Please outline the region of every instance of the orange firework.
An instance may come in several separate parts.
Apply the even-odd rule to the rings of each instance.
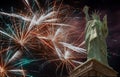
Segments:
[[[55,62],[57,65],[57,70],[60,69],[61,69],[61,75],[64,68],[66,68],[69,73],[77,64],[81,64],[83,62],[79,61],[79,60],[86,57],[86,50],[83,48],[84,42],[83,38],[82,38],[84,34],[83,30],[84,28],[75,23],[79,22],[73,19],[71,9],[69,6],[63,6],[61,2],[58,6],[58,4],[57,2],[53,2],[53,6],[48,9],[43,9],[45,8],[40,7],[39,3],[37,0],[33,0],[35,3],[32,4],[36,6],[35,7],[30,5],[33,5],[28,1],[30,0],[23,0],[25,4],[27,7],[27,13],[18,14],[16,13],[10,13],[0,12],[1,15],[9,16],[9,21],[8,18],[4,20],[4,16],[2,16],[2,22],[3,22],[5,26],[3,29],[1,26],[0,31],[1,35],[4,36],[3,40],[7,41],[7,45],[9,42],[9,46],[16,52],[14,56],[17,54],[21,53],[21,51],[28,51],[28,52],[32,50],[35,51],[39,51],[40,57],[42,56],[43,58],[49,60],[46,62]],[[4,63],[1,57],[0,71],[0,75],[4,77],[8,75],[8,71],[8,67],[5,65],[9,63]],[[22,72],[24,75],[24,70],[20,69],[22,70],[9,70],[11,72],[17,72],[15,71]],[[67,10],[65,9],[68,8]],[[12,76],[14,75],[9,75]]]

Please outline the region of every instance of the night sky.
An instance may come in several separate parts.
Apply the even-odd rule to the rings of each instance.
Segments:
[[[91,11],[97,10],[101,12],[102,13],[107,14],[108,18],[108,22],[109,34],[107,39],[108,49],[109,56],[108,57],[109,65],[118,72],[120,73],[120,39],[119,41],[120,37],[120,3],[116,1],[119,1],[117,0],[63,0],[63,4],[66,5],[68,5],[76,9],[81,9],[86,5],[88,5],[89,6]],[[0,9],[1,9],[6,12],[8,12],[12,9],[9,7],[11,7],[22,10],[24,6],[22,3],[22,0],[0,0]],[[41,72],[45,74],[50,74],[49,76],[45,75],[47,76],[39,76],[42,77],[51,77],[50,75],[54,74],[53,69],[49,67],[53,67],[52,66],[53,65],[48,66],[49,71],[46,72],[44,71]],[[44,0],[38,0],[42,3],[40,4],[44,4]],[[33,68],[36,69],[37,69],[37,67]],[[35,63],[38,64],[39,66],[39,63]],[[34,67],[29,67],[32,68]]]

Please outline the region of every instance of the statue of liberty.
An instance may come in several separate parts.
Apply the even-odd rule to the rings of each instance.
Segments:
[[[103,21],[101,21],[99,15],[97,13],[93,13],[91,16],[91,19],[90,16],[88,14],[88,8],[86,5],[83,10],[86,16],[86,23],[87,21],[85,32],[85,41],[87,52],[87,56],[88,60],[91,59],[95,59],[103,64],[108,65],[107,56],[107,51],[106,38],[108,34],[107,21],[107,16],[105,15],[103,19]]]

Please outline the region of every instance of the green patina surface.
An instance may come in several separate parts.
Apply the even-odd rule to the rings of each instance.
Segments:
[[[108,34],[107,22],[107,18],[108,17],[104,16],[103,21],[101,21],[99,15],[96,13],[92,14],[91,20],[88,14],[88,8],[86,7],[85,6],[84,11],[86,15],[86,18],[87,22],[85,32],[85,42],[88,56],[87,57],[88,59],[92,59],[93,58],[102,63],[106,65],[108,65],[107,56],[107,51],[106,38]]]

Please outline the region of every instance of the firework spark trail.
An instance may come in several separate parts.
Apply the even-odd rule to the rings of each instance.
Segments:
[[[56,31],[54,36],[52,40],[53,43],[56,51],[60,59],[62,60],[62,57],[65,55],[63,55],[61,50],[59,49],[55,43],[55,41],[57,37],[59,34],[59,33],[63,32],[61,31],[61,27],[56,30],[58,31]]]
[[[25,76],[29,77],[31,76],[26,73],[27,71],[23,69],[23,65],[24,66],[32,62],[37,61],[32,59],[26,60],[28,59],[24,60],[26,59],[21,59],[22,55],[22,52],[20,51],[12,51],[11,49],[7,48],[8,49],[4,49],[0,50],[1,54],[0,52],[0,77],[17,77],[15,76],[27,77]]]
[[[14,24],[11,25],[9,24],[10,25],[6,24],[4,25],[8,27],[4,29],[1,29],[0,32],[2,35],[6,35],[10,40],[11,38],[13,42],[17,44],[17,43],[22,47],[26,49],[25,43],[26,45],[28,42],[29,41],[32,39],[30,31],[28,31],[26,26],[28,25],[24,24],[24,22],[22,23],[19,22],[19,25],[17,26]],[[17,23],[16,22],[16,24],[17,24]]]
[[[50,40],[52,41],[54,48],[55,51],[60,59],[61,59],[61,61],[64,56],[62,52],[59,48],[56,43],[58,43],[57,39],[58,40],[57,38],[60,37],[60,34],[64,34],[63,28],[61,27],[59,27],[55,32],[54,30],[52,34],[51,32],[48,36],[44,37],[40,36],[37,36],[39,39]],[[61,37],[63,37],[62,35]]]
[[[30,16],[32,17],[23,16],[16,14],[12,13],[0,12],[0,14],[5,15],[12,17],[15,17],[23,20],[26,21],[33,23],[32,27],[34,27],[36,25],[41,25],[43,23],[49,23],[53,25],[65,26],[69,26],[71,25],[60,23],[56,23],[58,20],[58,18],[53,18],[56,17],[57,17],[58,11],[51,11],[46,14],[45,13],[41,14],[43,13],[39,13],[42,15],[36,17],[37,14],[32,11],[33,13],[34,14]],[[31,8],[29,4],[29,1],[27,0],[23,0],[29,7],[28,6],[29,10]],[[41,7],[38,5],[39,4],[37,0],[35,0],[36,4],[37,2],[37,6]],[[39,10],[40,10],[40,9],[39,8]],[[30,25],[30,27],[31,27],[31,26]]]
[[[12,26],[9,26],[9,32],[10,30],[12,34],[10,34],[7,32],[0,30],[0,34],[1,33],[9,37],[15,41],[16,42],[21,43],[19,44],[25,48],[27,47],[24,47],[24,44],[27,43],[27,40],[28,42],[31,35],[30,33],[31,33],[33,29],[36,29],[34,27],[36,26],[34,25],[45,26],[40,24],[45,23],[50,23],[51,25],[52,22],[56,22],[57,19],[50,19],[51,15],[52,17],[54,13],[55,15],[55,12],[51,12],[45,15],[41,15],[37,20],[37,18],[35,14],[34,17],[31,19],[27,19],[23,17],[22,18],[23,19],[27,20],[28,21],[29,20],[30,21],[30,25],[26,25],[22,25],[25,26],[26,30],[25,28],[24,30],[24,27],[21,32],[17,32],[20,31],[21,27],[21,25],[18,30],[15,30],[11,28],[14,26],[10,25]],[[3,13],[1,14],[4,14],[8,16],[19,17],[21,18],[22,17],[21,16],[14,14],[10,14],[1,12]],[[29,27],[26,28],[26,27],[27,26]],[[46,20],[47,19],[49,20]]]
[[[30,22],[30,24],[28,28],[27,27],[27,32],[24,34],[28,36],[30,34],[28,34],[35,25],[40,25],[41,27],[40,23],[41,25],[44,21],[44,23],[49,23],[53,25],[65,26],[69,26],[71,25],[60,23],[55,23],[59,20],[56,18],[51,18],[56,15],[57,12],[53,11],[51,12],[50,12],[47,14],[46,15],[44,14],[37,18],[35,14],[35,12],[32,18],[31,19],[28,17],[22,16],[15,14],[11,13],[13,14],[2,12],[0,12],[0,14],[1,14],[14,17],[22,19],[22,20]],[[62,31],[62,28],[61,28],[57,29],[57,30],[53,39],[51,38],[52,41],[58,56],[60,57],[58,58],[64,57],[61,50],[59,49],[55,43],[56,36],[58,36],[61,31],[62,33],[61,29]],[[0,31],[0,33],[1,33],[15,40],[16,41],[18,41],[21,45],[25,45],[23,44],[25,40],[26,41],[27,41],[26,38],[22,39],[20,39],[17,37],[18,35],[14,33],[15,37],[14,37],[6,32]],[[40,39],[50,39],[46,37],[41,36],[43,37],[37,37]],[[29,7],[30,9],[30,5],[29,2],[26,0],[25,1]],[[23,34],[22,32],[21,34]]]
[[[64,56],[62,52],[53,41],[54,46],[58,56],[60,59],[61,60],[62,60]]]
[[[36,26],[34,25],[45,26],[41,24],[43,23],[47,23],[48,24],[49,23],[53,25],[65,26],[69,26],[69,25],[58,23],[56,23],[57,19],[58,18],[54,19],[49,17],[53,16],[55,13],[56,12],[51,12],[46,15],[42,15],[37,19],[36,15],[33,15],[35,16],[31,19],[25,18],[24,17],[15,14],[11,14],[0,12],[3,14],[10,16],[16,17],[20,17],[21,18],[22,17],[22,19],[29,21],[30,21],[30,25],[22,25],[24,26],[28,26],[27,29],[24,30],[24,29],[20,32],[16,32],[20,30],[14,30],[16,31],[12,30],[11,26],[12,28],[12,24],[10,27],[9,25],[9,32],[10,30],[12,34],[10,34],[4,31],[0,30],[0,34],[1,33],[11,38],[22,45],[23,46],[25,45],[23,44],[29,40],[29,36],[32,35],[29,33],[33,33],[31,31],[36,28],[33,28]]]
[[[20,51],[15,52],[15,54],[12,55],[10,52],[10,51],[7,51],[7,54],[4,54],[4,55],[2,53],[0,55],[1,58],[0,58],[0,75],[1,77],[6,77],[7,76],[7,77],[12,75],[9,75],[10,71],[13,75],[14,76],[14,74],[16,74],[16,72],[20,73],[21,76],[26,77],[23,75],[23,72],[25,72],[23,69],[17,68],[17,66],[15,68],[14,65],[9,65],[11,63],[15,61],[20,58],[19,57],[20,57],[21,53]],[[6,56],[5,55],[6,55]],[[12,56],[12,57],[11,57]],[[13,67],[14,67],[14,68]]]
[[[36,18],[34,18],[36,15],[33,15],[33,17],[31,18],[30,17],[26,17],[26,16],[21,16],[22,15],[14,14],[14,13],[6,13],[6,12],[0,12],[1,15],[6,15],[7,16],[18,18],[24,20],[25,21],[31,22],[33,20],[33,22],[35,25],[40,25],[42,22],[45,22],[48,23],[49,22],[51,23],[51,22],[56,22],[59,19],[55,18],[55,19],[48,19],[49,18],[55,15],[57,13],[54,11],[48,13],[48,14],[45,15],[45,14],[42,15],[37,19],[37,17]],[[33,19],[34,19],[34,20]],[[47,20],[46,20],[47,19]]]
[[[32,31],[33,30],[34,30],[36,25],[39,26],[45,26],[41,24],[45,23],[53,25],[57,26],[55,25],[63,26],[71,26],[66,24],[61,23],[57,23],[58,19],[59,18],[53,18],[58,16],[57,15],[58,12],[54,11],[50,11],[52,12],[47,12],[49,13],[45,14],[44,13],[37,17],[37,14],[33,12],[34,14],[29,17],[19,15],[11,13],[0,12],[0,14],[9,16],[12,17],[10,16],[21,19],[25,21],[30,22],[30,25],[22,25],[24,26],[28,26],[27,29],[22,29],[22,31],[21,32],[17,32],[21,30],[15,30],[15,31],[10,27],[14,27],[12,26],[13,25],[9,26],[9,32],[10,30],[12,34],[9,34],[9,33],[2,30],[0,30],[0,34],[1,32],[2,34],[7,36],[14,40],[16,42],[17,42],[26,49],[25,44],[31,39],[29,39],[31,35]],[[28,0],[23,1],[30,7],[27,8],[31,8]],[[36,1],[38,0],[34,1],[38,3],[37,4],[39,3]],[[39,38],[40,40],[40,37]]]
[[[6,15],[7,16],[19,18],[26,21],[31,21],[31,19],[24,16],[19,15],[12,13],[0,12],[1,15]]]
[[[58,64],[57,69],[62,68],[60,67],[65,68],[63,67],[67,68],[68,71],[66,72],[70,72],[74,67],[77,67],[73,64],[75,63],[76,64],[80,64],[84,63],[76,60],[74,59],[79,58],[72,55],[74,54],[71,54],[69,50],[72,50],[77,52],[78,54],[78,52],[81,53],[85,53],[86,55],[85,51],[87,51],[85,49],[74,46],[68,43],[62,42],[57,41],[57,37],[59,37],[62,32],[64,35],[63,31],[64,33],[64,29],[61,27],[60,27],[52,34],[55,34],[51,36],[53,36],[53,38],[43,37],[41,37],[41,39],[45,39],[50,40],[53,42],[53,45],[55,49],[55,51],[57,54],[59,58],[57,59],[53,59],[49,61],[56,61],[60,60],[61,62],[62,63]],[[57,43],[59,43],[64,47],[60,48],[57,46]],[[63,70],[64,69],[61,69],[61,74]],[[66,38],[65,35],[64,37]]]
[[[1,30],[0,29],[0,33],[4,35],[5,35],[13,40],[13,41],[18,43],[27,50],[29,51],[28,47],[30,43],[31,46],[31,39],[36,39],[36,36],[40,41],[38,42],[42,43],[40,42],[44,43],[44,45],[49,47],[53,50],[52,51],[56,53],[57,54],[52,54],[58,57],[56,60],[55,57],[49,58],[53,60],[50,61],[54,61],[58,60],[62,62],[59,64],[57,69],[61,67],[62,65],[62,72],[64,67],[66,67],[70,72],[71,68],[75,67],[74,63],[78,64],[82,64],[82,62],[75,60],[77,58],[74,54],[70,53],[74,51],[80,54],[84,53],[85,54],[86,54],[85,49],[75,46],[74,46],[65,41],[67,40],[65,39],[69,40],[69,37],[65,36],[70,32],[66,30],[68,28],[72,28],[72,26],[67,23],[68,24],[64,24],[64,21],[60,22],[59,21],[63,20],[60,18],[58,18],[59,12],[60,14],[60,8],[62,7],[59,7],[59,10],[55,11],[53,6],[50,10],[47,10],[47,12],[44,12],[39,5],[39,2],[36,0],[34,0],[35,4],[39,7],[38,11],[40,12],[33,11],[33,9],[28,0],[23,0],[25,4],[29,10],[29,12],[27,12],[32,14],[29,16],[24,16],[25,14],[23,16],[16,13],[10,13],[0,12],[1,15],[5,15],[10,17],[14,17],[15,18],[20,19],[20,21],[24,21],[25,22],[24,25],[17,23],[19,27],[16,27],[15,26],[14,24],[7,26],[9,27]],[[21,52],[22,51],[17,51],[10,59],[9,57],[6,59],[8,63],[5,64],[7,64],[12,63],[10,62],[16,61],[17,56],[20,56]],[[14,73],[18,72],[22,72],[22,74],[24,74],[24,70],[22,69],[10,69],[9,72]],[[20,63],[15,64],[15,66],[18,65],[24,65],[24,63],[26,64],[26,62],[19,62]],[[52,45],[48,42],[45,40],[53,42],[52,43]],[[3,77],[8,74],[2,74],[4,75]],[[63,27],[67,27],[65,29]],[[13,29],[14,27],[15,27],[15,29]],[[45,28],[46,30],[43,29]],[[7,25],[6,23],[5,25]],[[1,71],[3,71],[2,69]],[[8,30],[10,31],[7,31]]]
[[[12,61],[17,60],[15,59],[22,55],[20,51],[17,51],[8,61],[8,63]]]
[[[60,73],[62,77],[62,73],[63,73],[63,68],[66,68],[67,71],[67,73],[71,72],[76,67],[76,64],[82,64],[83,62],[80,62],[80,61],[76,60],[77,58],[80,58],[80,57],[77,57],[75,55],[72,54],[69,48],[66,47],[65,46],[61,49],[61,48],[59,48],[56,44],[54,46],[55,46],[55,50],[57,52],[59,58],[57,58],[57,59],[53,58],[52,60],[48,60],[51,63],[51,62],[57,62],[57,61],[60,61],[60,63],[59,64],[57,64],[56,73],[58,70],[61,70],[61,72]],[[63,49],[63,50],[62,50]],[[64,51],[64,52],[63,51]]]
[[[79,61],[74,60],[70,60],[73,62],[81,65],[82,64],[84,63]]]
[[[59,27],[55,33],[54,37],[53,37],[52,41],[55,41],[57,37],[60,33],[64,32],[61,26],[60,29]]]
[[[38,36],[40,35],[36,36],[40,39],[49,40],[51,40],[55,49],[54,49],[56,52],[59,58],[61,59],[62,55],[63,55],[61,51],[57,46],[55,42],[57,42],[56,39],[60,33],[61,31],[62,33],[61,29],[62,31],[61,26],[60,29],[59,27],[55,33],[50,33],[48,36],[44,37],[46,36],[42,37],[44,36]],[[56,35],[53,35],[54,34]],[[51,36],[51,37],[50,38],[50,36]]]
[[[58,42],[61,44],[66,47],[75,51],[79,53],[85,53],[86,54],[85,50],[86,52],[86,50],[82,48],[77,47],[67,43],[63,42]]]
[[[60,34],[63,34],[64,37],[67,38],[65,37],[66,33],[64,33],[64,29],[61,27],[63,26],[59,27],[56,31],[52,31],[55,33],[50,33],[52,34],[45,37],[41,37],[39,35],[38,38],[47,40],[51,40],[55,49],[55,51],[57,54],[59,58],[57,59],[50,60],[53,61],[61,60],[62,63],[58,64],[57,70],[58,69],[61,67],[63,68],[65,65],[67,67],[67,71],[68,69],[70,73],[71,69],[71,68],[75,67],[74,63],[79,64],[80,64],[84,63],[76,60],[73,60],[77,58],[78,57],[73,57],[75,56],[71,57],[72,53],[71,55],[69,49],[70,51],[70,49],[77,52],[81,53],[85,53],[86,50],[85,49],[74,46],[68,43],[57,41],[58,39],[56,38],[60,37]],[[57,45],[59,42],[63,47],[64,48],[59,48]],[[50,37],[48,36],[52,36],[52,38]],[[68,50],[66,50],[67,47]],[[63,71],[62,69],[61,73]]]
[[[60,34],[63,34],[63,36],[66,38],[64,35],[66,33],[64,33],[64,29],[61,27],[59,27],[59,29],[58,27],[56,31],[52,31],[54,32],[49,35],[45,37],[38,36],[38,38],[46,40],[51,40],[55,49],[53,50],[57,53],[58,59],[53,59],[48,61],[54,61],[52,62],[57,61],[61,60],[59,61],[61,61],[60,65],[59,63],[56,70],[62,67],[62,68],[66,67],[69,73],[72,69],[71,68],[75,67],[74,63],[79,64],[83,63],[82,62],[75,60],[73,60],[77,58],[73,56],[72,58],[71,55],[73,54],[70,53],[69,48],[65,47],[67,46],[63,46],[62,48],[59,48],[57,45],[59,42],[57,38],[60,37]],[[82,52],[79,52],[81,49],[82,51],[82,49],[83,48],[79,49],[79,51],[77,50],[75,50],[80,53]],[[53,37],[48,37],[51,36]],[[62,69],[61,72],[63,71]],[[67,50],[65,49],[67,48]]]
[[[32,14],[34,14],[34,12],[33,12],[28,0],[23,0],[23,2],[27,7]]]
[[[70,49],[77,52],[78,53],[79,52],[80,53],[84,53],[82,52],[81,51],[85,50],[85,49],[73,46],[72,47],[74,48],[66,47],[68,46],[63,46],[64,51],[64,55],[62,52],[60,48],[58,47],[56,46],[58,45],[54,45],[56,49],[56,50],[59,54],[60,59],[63,60],[71,59],[72,57],[70,57],[70,55],[74,56],[70,53],[69,49],[70,51]],[[78,61],[72,60],[74,62],[78,63]],[[75,49],[76,47],[77,49],[77,50]],[[85,55],[86,53],[84,51]],[[73,57],[75,58],[76,58],[78,57]],[[71,45],[70,43],[69,45]],[[79,49],[80,50],[78,50],[78,49]]]

